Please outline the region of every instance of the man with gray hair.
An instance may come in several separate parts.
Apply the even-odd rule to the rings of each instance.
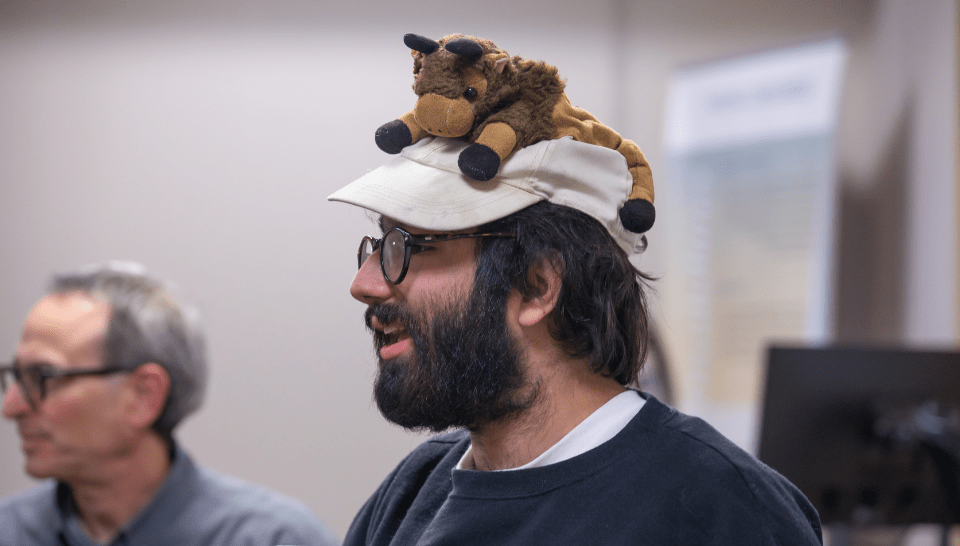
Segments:
[[[17,423],[28,475],[49,480],[35,488],[0,501],[0,546],[187,545],[335,545],[332,534],[299,502],[206,469],[198,468],[172,437],[176,426],[203,403],[207,374],[203,336],[196,312],[178,300],[167,286],[136,264],[114,262],[56,276],[48,293],[28,313],[12,365],[0,367],[4,417]]]

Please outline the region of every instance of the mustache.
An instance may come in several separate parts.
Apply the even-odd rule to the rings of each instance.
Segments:
[[[378,353],[381,348],[390,343],[393,336],[384,333],[372,327],[372,318],[376,317],[381,324],[386,325],[396,323],[400,324],[413,339],[416,346],[422,347],[425,336],[426,325],[423,324],[422,319],[403,304],[393,303],[382,303],[369,306],[363,315],[366,327],[372,335],[374,347]]]
[[[395,303],[380,303],[368,306],[364,314],[364,320],[366,328],[372,333],[377,334],[378,332],[372,327],[372,320],[375,316],[381,324],[387,325],[391,323],[398,322],[406,329],[415,320],[413,314],[402,305]]]

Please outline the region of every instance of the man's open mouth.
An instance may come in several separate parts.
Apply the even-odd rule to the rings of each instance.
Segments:
[[[403,337],[408,337],[409,335],[403,326],[397,323],[383,327],[385,328],[380,333],[385,343],[383,344],[391,344],[397,342]]]
[[[379,354],[382,359],[387,360],[394,358],[407,351],[412,345],[412,340],[410,334],[403,326],[397,323],[384,326],[385,327],[377,332],[377,343],[379,350]]]

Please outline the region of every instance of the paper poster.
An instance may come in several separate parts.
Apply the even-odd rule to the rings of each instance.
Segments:
[[[736,406],[748,413],[756,406],[766,348],[774,340],[824,341],[831,330],[832,249],[836,183],[834,138],[845,53],[843,42],[830,40],[689,67],[676,75],[672,82],[667,124],[668,184],[677,192],[679,205],[684,213],[679,238],[685,296],[681,308],[688,361],[687,398],[702,401],[702,405]]]

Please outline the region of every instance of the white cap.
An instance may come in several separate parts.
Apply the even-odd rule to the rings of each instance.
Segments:
[[[516,151],[504,160],[497,175],[489,181],[476,181],[463,174],[458,165],[459,154],[470,144],[462,140],[432,136],[403,149],[397,157],[330,195],[327,199],[360,206],[412,227],[433,231],[453,231],[473,228],[504,217],[543,200],[580,210],[599,221],[628,255],[643,248],[643,235],[626,231],[620,222],[619,213],[632,189],[633,180],[623,155],[612,149],[576,141],[569,137],[541,141]]]

